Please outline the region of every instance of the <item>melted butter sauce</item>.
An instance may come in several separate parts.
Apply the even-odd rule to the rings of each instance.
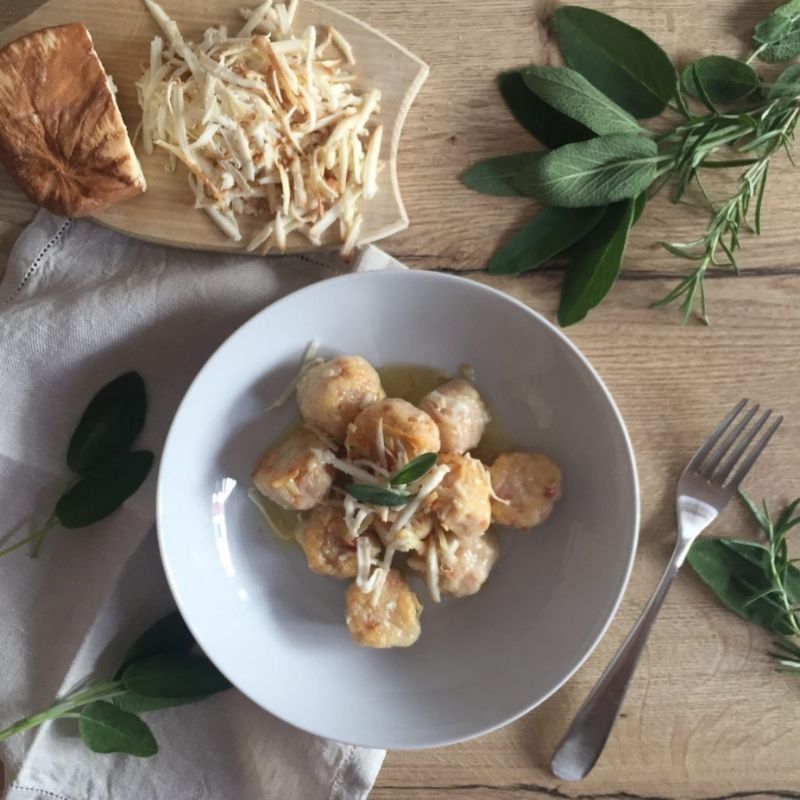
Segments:
[[[400,398],[416,405],[430,392],[453,378],[453,376],[430,367],[406,364],[395,364],[376,369],[388,398]],[[477,448],[471,450],[471,455],[489,466],[499,454],[514,449],[513,443],[505,427],[487,403],[491,419]],[[262,495],[261,500],[272,527],[280,538],[291,542],[295,541],[294,535],[310,512],[299,512],[284,509]],[[280,434],[274,444],[282,442],[302,427],[302,421],[299,417]]]

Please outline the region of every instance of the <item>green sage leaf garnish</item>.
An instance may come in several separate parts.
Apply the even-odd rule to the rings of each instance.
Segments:
[[[411,498],[409,494],[400,491],[362,484],[351,484],[346,487],[346,492],[360,502],[378,506],[393,507],[399,507],[407,504]]]
[[[129,449],[141,431],[146,416],[147,404],[144,382],[137,372],[129,372],[118,377],[101,388],[93,398],[81,418],[70,440],[67,455],[67,463],[71,470],[80,474],[84,474],[111,458]]]
[[[409,484],[421,478],[431,470],[438,460],[438,453],[425,453],[413,459],[403,467],[392,474],[390,478],[390,483],[392,486],[405,485]]]
[[[140,757],[148,757],[156,754],[158,747],[155,739],[147,724],[133,714],[122,710],[107,701],[98,700],[86,705],[81,712],[78,722],[79,735],[91,750],[98,753],[124,753]]]

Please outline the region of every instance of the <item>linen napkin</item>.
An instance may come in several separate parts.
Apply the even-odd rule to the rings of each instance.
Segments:
[[[0,542],[14,527],[19,538],[45,521],[68,479],[64,455],[70,434],[91,396],[107,381],[132,368],[142,373],[147,386],[149,406],[145,430],[136,445],[160,454],[172,416],[194,375],[223,340],[255,312],[297,288],[351,269],[333,255],[265,258],[189,252],[136,241],[83,220],[69,220],[41,211],[15,244],[0,291]],[[193,705],[147,715],[159,745],[158,755],[148,759],[91,753],[77,736],[73,720],[52,723],[13,738],[0,747],[10,785],[8,800],[171,800],[210,799],[353,800],[368,796],[385,753],[343,745],[302,733],[268,714],[233,689]],[[155,468],[143,487],[116,514],[87,529],[52,531],[35,560],[21,550],[0,559],[0,727],[46,707],[96,671],[106,678],[134,638],[173,606],[153,538]],[[388,255],[379,266],[393,266]]]

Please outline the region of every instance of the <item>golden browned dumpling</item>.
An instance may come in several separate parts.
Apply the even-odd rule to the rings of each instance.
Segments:
[[[458,540],[458,546],[451,558],[446,553],[439,556],[439,587],[442,592],[457,597],[469,596],[478,592],[486,580],[499,555],[499,545],[497,539],[490,531],[483,536]]]
[[[139,194],[146,189],[145,179],[129,138],[106,73],[94,49],[90,34],[82,23],[74,23],[36,31],[12,42],[0,51],[0,159],[25,193],[37,204],[61,215],[80,216],[98,212],[113,202]]]
[[[362,592],[354,582],[348,589],[346,595],[346,622],[354,640],[361,645],[376,648],[405,647],[414,644],[421,633],[420,620],[422,606],[417,597],[397,570],[391,569],[388,574],[381,592],[376,603],[372,594]]]
[[[440,448],[439,430],[428,414],[403,399],[388,399],[369,406],[362,411],[348,428],[345,444],[350,458],[366,458],[378,464],[385,464],[389,470],[395,470],[420,455],[431,452],[438,452]]]
[[[305,553],[310,570],[318,574],[340,578],[355,578],[357,570],[356,544],[347,538],[347,529],[341,509],[326,505],[314,509],[296,533],[296,538]]]
[[[297,387],[297,398],[302,416],[308,423],[326,433],[338,442],[343,442],[349,425],[365,407],[385,397],[378,373],[367,361],[359,356],[342,356],[309,369],[301,378]]]
[[[460,537],[470,537],[481,536],[491,524],[491,506],[490,502],[491,486],[487,470],[480,461],[468,455],[450,454],[442,454],[439,459],[439,464],[448,465],[450,469],[437,489],[432,507],[435,515],[442,527]]]
[[[420,403],[420,407],[429,414],[436,424],[440,433],[442,452],[463,454],[479,444],[490,418],[486,407],[478,392],[472,384],[462,379],[453,379],[429,393]]]
[[[317,435],[305,429],[301,429],[267,451],[259,461],[252,475],[253,484],[264,495],[285,509],[307,510],[321,503],[325,498],[332,485],[334,472],[324,459],[325,445]]]
[[[492,499],[492,518],[495,523],[528,529],[545,521],[551,513],[555,504],[562,494],[563,482],[561,469],[548,456],[533,452],[513,452],[501,454],[490,468],[492,487],[498,499]]]

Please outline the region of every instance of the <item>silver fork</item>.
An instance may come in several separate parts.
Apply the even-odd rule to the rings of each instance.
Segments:
[[[551,762],[551,769],[556,776],[565,780],[581,780],[590,772],[602,752],[620,708],[644,646],[663,601],[691,546],[700,533],[714,521],[733,496],[783,420],[778,416],[752,448],[753,443],[773,413],[769,409],[747,430],[760,407],[756,405],[740,417],[749,402],[745,399],[736,405],[717,427],[693,457],[679,479],[677,490],[678,535],[676,544],[667,568],[650,600],[623,643],[581,708],[556,749]]]

